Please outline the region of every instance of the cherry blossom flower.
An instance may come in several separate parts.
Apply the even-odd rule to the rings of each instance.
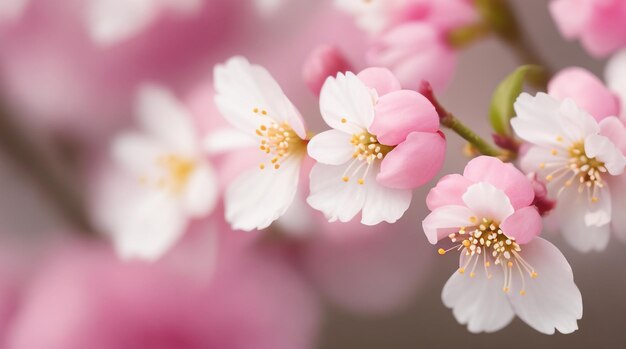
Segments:
[[[86,8],[86,21],[90,35],[94,41],[102,45],[110,45],[131,37],[147,27],[161,14],[166,10],[186,15],[196,13],[202,5],[202,0],[138,0],[133,1],[119,0],[88,0]]]
[[[562,333],[571,333],[577,329],[577,320],[582,317],[582,297],[573,280],[572,270],[561,252],[549,242],[538,237],[542,228],[541,218],[535,207],[531,206],[534,196],[533,187],[529,180],[511,164],[505,164],[496,158],[481,156],[469,162],[462,175],[454,174],[443,177],[427,196],[427,205],[432,212],[423,221],[424,232],[432,245],[448,237],[454,246],[447,249],[440,248],[439,253],[443,255],[453,251],[460,251],[459,270],[449,278],[442,292],[442,299],[445,305],[453,310],[454,317],[472,332],[494,332],[506,326],[516,315],[537,331],[552,335],[556,330]]]
[[[135,257],[151,260],[159,258],[181,237],[191,219],[203,217],[210,213],[216,203],[217,195],[216,179],[212,168],[203,155],[203,149],[193,127],[187,110],[164,88],[152,85],[144,85],[139,92],[137,102],[137,113],[140,130],[124,132],[112,141],[112,157],[120,171],[105,184],[96,215],[104,231],[111,234],[117,250],[122,257],[128,258]]]
[[[380,66],[388,68],[395,74],[405,88],[418,89],[423,79],[430,82],[434,89],[439,91],[445,88],[453,75],[456,67],[457,53],[449,43],[447,37],[450,31],[477,21],[478,17],[476,10],[469,0],[372,0],[368,1],[356,0],[336,0],[337,6],[354,15],[359,26],[369,32],[374,38],[373,43],[366,55],[369,66]]]
[[[550,4],[550,11],[562,35],[569,40],[579,39],[586,50],[595,57],[603,57],[617,50],[626,46],[626,3],[622,0],[553,0]]]
[[[313,50],[303,65],[303,78],[309,88],[309,90],[318,96],[324,83],[329,76],[334,76],[338,73],[350,70],[350,64],[341,52],[335,47],[326,45],[322,45]]]
[[[514,106],[517,116],[511,123],[516,134],[531,145],[521,160],[521,167],[527,172],[535,172],[546,182],[550,196],[558,199],[555,213],[559,219],[561,230],[566,240],[579,251],[602,250],[607,246],[610,234],[612,217],[619,217],[626,207],[621,194],[617,190],[622,191],[624,179],[623,173],[626,162],[623,143],[626,130],[622,122],[614,116],[603,118],[599,123],[586,111],[578,107],[574,100],[566,97],[562,102],[549,95],[540,93],[533,97],[525,93],[519,97]]]
[[[263,156],[264,160],[259,166],[242,174],[230,184],[225,193],[226,219],[236,229],[244,230],[263,229],[285,213],[293,201],[297,191],[301,164],[306,154],[306,132],[301,115],[285,95],[278,84],[264,68],[250,63],[242,57],[233,57],[224,64],[216,66],[214,73],[215,94],[215,102],[223,117],[252,140],[258,139],[258,149],[252,151]],[[213,143],[230,142],[230,138],[213,134]]]
[[[445,139],[439,131],[438,115],[433,105],[423,96],[415,91],[401,90],[399,82],[388,69],[380,68],[369,68],[356,75],[350,72],[328,79],[322,89],[320,97],[320,110],[325,122],[333,129],[314,136],[308,146],[308,154],[317,161],[310,174],[310,195],[307,200],[312,207],[323,212],[330,221],[349,222],[358,212],[362,210],[362,224],[374,225],[384,221],[392,223],[401,217],[410,204],[413,189],[423,185],[435,175],[441,167],[445,156]]]

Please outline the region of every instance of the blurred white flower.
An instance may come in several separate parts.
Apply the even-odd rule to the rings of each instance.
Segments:
[[[265,68],[257,65],[251,65],[244,57],[233,57],[224,64],[216,66],[214,73],[216,95],[215,102],[221,114],[236,128],[253,139],[259,139],[259,148],[250,153],[254,156],[261,156],[265,159],[259,166],[244,173],[233,181],[225,191],[226,220],[236,229],[246,230],[263,229],[285,213],[292,203],[297,191],[302,161],[306,154],[306,133],[301,115],[285,95],[278,84]],[[232,137],[221,137],[217,134],[213,134],[213,143],[232,143]]]
[[[102,45],[111,45],[131,37],[147,27],[153,21],[157,18],[162,11],[167,10],[175,12],[183,15],[189,15],[198,11],[202,5],[202,0],[89,0],[86,7],[86,20],[89,33],[95,42]]]
[[[140,90],[137,102],[137,113],[140,130],[125,132],[115,138],[112,144],[112,156],[127,184],[111,188],[104,200],[108,202],[100,207],[105,211],[100,214],[105,228],[112,236],[118,253],[125,258],[137,257],[150,260],[158,258],[177,242],[187,228],[190,219],[203,217],[211,212],[215,204],[218,191],[213,170],[203,155],[201,146],[192,124],[190,115],[166,89],[157,86],[145,85]]]

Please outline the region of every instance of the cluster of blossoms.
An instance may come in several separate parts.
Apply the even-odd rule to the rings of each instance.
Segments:
[[[196,279],[142,266],[121,275],[122,282],[132,279],[144,293],[155,285],[160,290],[147,299],[148,306],[186,321],[201,303],[204,317],[191,322],[201,336],[192,339],[201,348],[216,342],[245,348],[265,342],[268,348],[308,347],[317,321],[316,298],[309,294],[308,283],[283,262],[297,253],[281,244],[271,253],[251,242],[296,242],[308,278],[349,307],[378,311],[397,305],[363,293],[346,295],[336,280],[371,285],[369,257],[374,254],[386,263],[373,267],[388,274],[382,280],[413,282],[390,258],[408,265],[423,257],[411,245],[416,231],[386,241],[384,234],[370,234],[402,220],[418,227],[419,221],[407,214],[416,190],[438,177],[446,157],[447,140],[441,128],[450,128],[471,142],[472,158],[461,173],[442,176],[425,197],[429,212],[421,222],[421,229],[440,256],[459,253],[459,266],[442,289],[442,302],[470,332],[493,332],[504,328],[516,317],[543,334],[576,332],[583,312],[582,298],[569,263],[556,246],[541,236],[544,231],[558,230],[566,242],[580,252],[601,251],[608,247],[612,233],[626,242],[626,52],[626,15],[625,0],[552,0],[549,7],[560,31],[568,38],[578,38],[594,57],[616,53],[608,63],[604,82],[582,67],[561,69],[537,94],[516,93],[503,132],[494,138],[501,148],[484,150],[485,142],[444,109],[434,95],[450,82],[458,58],[452,33],[468,28],[479,30],[487,24],[478,4],[490,1],[454,0],[335,0],[335,5],[354,16],[358,26],[371,36],[365,53],[366,69],[359,69],[331,46],[318,47],[304,67],[304,80],[318,100],[318,108],[301,113],[269,70],[238,55],[214,66],[207,90],[191,102],[161,83],[146,83],[149,69],[123,88],[135,90],[136,130],[123,131],[111,139],[104,171],[93,204],[93,222],[112,240],[119,257],[157,262],[181,258],[180,248],[202,247],[203,264],[216,268]],[[139,0],[125,7],[126,0],[88,0],[78,7],[87,35],[99,49],[111,49],[135,37],[159,19],[198,16],[211,0]],[[72,250],[47,268],[52,276],[89,294],[90,267],[114,275],[119,269],[111,255],[98,251],[89,259]],[[47,293],[45,287],[36,284],[30,296],[34,300],[12,340],[25,348],[41,346],[27,330],[30,320],[38,324],[39,308],[58,307],[66,292]],[[263,332],[263,336],[203,336],[223,324],[211,315],[221,312],[244,324],[235,331]],[[33,0],[1,0],[0,25],[25,15]],[[267,335],[263,317],[298,334],[281,338]],[[350,248],[341,235],[356,235],[371,254],[365,255]],[[150,335],[159,336],[161,331],[152,329],[152,311],[137,315]],[[300,308],[305,316],[291,325],[283,304]],[[283,2],[260,0],[254,3],[267,15]],[[389,298],[409,298],[407,288],[388,286]],[[208,227],[201,243],[185,241],[193,230]],[[96,316],[85,323],[85,333],[99,332],[101,319]],[[130,346],[145,346],[142,335],[119,339]],[[78,336],[68,347],[89,347],[91,341]],[[171,324],[174,341],[188,329]],[[262,310],[259,318],[247,318],[247,307]],[[302,117],[316,126],[325,124],[323,132],[312,132]],[[185,286],[183,303],[176,296],[179,281]],[[216,110],[194,109],[195,103],[210,105]],[[357,276],[350,263],[366,265]],[[570,14],[572,6],[581,6],[580,13]],[[34,109],[47,109],[46,99]],[[111,62],[124,60],[112,54]],[[56,104],[55,93],[46,96]],[[240,297],[248,300],[237,307]]]

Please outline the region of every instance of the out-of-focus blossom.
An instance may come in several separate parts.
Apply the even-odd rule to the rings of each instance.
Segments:
[[[579,39],[586,50],[595,57],[603,57],[617,50],[626,46],[626,3],[622,0],[553,0],[549,5],[551,13],[562,35],[569,40]]]
[[[333,77],[338,73],[343,73],[351,69],[350,64],[340,51],[335,47],[326,45],[322,45],[313,50],[303,65],[303,79],[313,93],[318,97],[324,83],[328,77]]]
[[[399,24],[409,22],[420,22],[430,25],[439,32],[446,32],[450,30],[467,24],[479,18],[471,1],[463,0],[341,0],[334,0],[338,7],[355,16],[358,26],[372,34],[377,34]]]
[[[373,66],[382,66],[391,69],[406,88],[417,90],[424,79],[429,82],[435,90],[439,91],[445,88],[453,75],[457,64],[457,53],[432,26],[421,23],[408,23],[397,26],[386,32],[376,39],[367,53],[367,62]]]
[[[615,116],[620,116],[623,121],[626,122],[626,50],[622,50],[614,55],[608,62],[605,71],[605,80],[609,88],[619,97],[619,101],[621,112]]]
[[[217,196],[216,180],[213,170],[204,157],[202,146],[194,129],[188,111],[164,88],[147,84],[139,92],[137,100],[137,113],[140,130],[121,134],[112,141],[112,158],[121,171],[121,180],[111,182],[104,191],[96,213],[105,232],[110,233],[120,255],[126,258],[136,257],[153,260],[159,257],[169,249],[182,235],[191,219],[206,216],[213,209]]]
[[[144,29],[160,15],[167,11],[188,15],[196,13],[202,5],[202,0],[136,0],[132,1],[120,0],[88,0],[87,5],[85,19],[90,35],[95,42],[104,45],[110,45],[131,37]]]
[[[570,266],[559,250],[549,242],[538,237],[542,228],[541,218],[532,203],[534,195],[530,181],[511,164],[505,164],[495,158],[481,156],[469,162],[463,174],[446,176],[430,192],[427,199],[428,206],[432,211],[423,222],[424,232],[432,244],[448,237],[455,245],[447,250],[439,249],[440,255],[455,250],[460,252],[459,270],[450,277],[443,290],[442,297],[444,304],[453,310],[454,317],[472,332],[494,332],[506,326],[516,315],[533,328],[543,333],[552,334],[557,330],[563,333],[571,333],[577,329],[577,320],[582,317],[582,300],[580,292],[574,282]]]
[[[215,102],[223,117],[240,131],[253,139],[257,138],[260,150],[250,150],[265,157],[264,161],[256,168],[249,170],[241,175],[230,184],[225,194],[226,218],[235,229],[248,230],[265,228],[287,211],[297,193],[301,165],[306,153],[306,141],[307,135],[301,115],[285,95],[278,84],[264,67],[251,64],[243,57],[233,57],[223,65],[216,66],[214,73],[216,95]],[[213,142],[231,142],[230,138],[213,133]]]
[[[13,20],[20,18],[19,17],[26,8],[28,4],[29,0],[5,0],[0,3],[0,23]]]
[[[555,213],[559,220],[561,230],[566,240],[573,246],[581,251],[602,250],[607,246],[610,235],[612,216],[621,221],[626,205],[621,192],[625,176],[623,174],[626,161],[623,150],[623,140],[626,135],[626,129],[621,121],[615,117],[606,117],[598,123],[588,112],[578,107],[574,100],[567,98],[561,102],[549,95],[540,92],[534,97],[523,93],[514,104],[517,117],[512,119],[512,126],[517,135],[532,145],[521,160],[521,166],[527,172],[536,172],[547,184],[550,196],[557,199]],[[619,231],[623,233],[623,227],[618,227]]]
[[[387,67],[393,71],[405,88],[417,89],[423,80],[429,81],[436,91],[445,88],[453,75],[456,67],[456,52],[448,40],[448,34],[453,30],[477,21],[479,15],[470,0],[372,0],[368,1],[354,0],[337,0],[336,4],[356,17],[359,25],[374,35],[374,41],[366,56],[369,65]]]
[[[619,116],[620,106],[620,102],[617,96],[606,87],[603,82],[590,72],[585,69],[576,67],[571,67],[559,71],[550,81],[548,85],[548,94],[560,100],[567,98],[574,100],[579,107],[589,113],[598,121],[609,116]]]
[[[311,193],[307,200],[312,207],[323,212],[330,221],[348,222],[362,210],[362,224],[374,225],[384,221],[393,223],[403,215],[410,203],[413,189],[422,185],[432,178],[441,168],[445,154],[445,139],[439,131],[439,120],[435,107],[423,96],[416,91],[402,90],[398,81],[389,70],[382,68],[369,68],[356,75],[352,73],[338,74],[336,78],[329,78],[322,89],[320,97],[320,110],[325,122],[333,129],[314,136],[308,146],[309,155],[318,162],[311,171]]]
[[[192,278],[171,267],[170,258],[148,265],[142,263],[119,261],[106,247],[93,243],[73,243],[58,251],[43,265],[31,287],[24,295],[23,303],[10,331],[10,348],[91,349],[179,348],[198,349],[204,348],[273,349],[313,348],[318,326],[318,303],[301,278],[291,269],[267,251],[248,250],[232,259],[226,246],[215,270],[210,266],[204,265],[209,271]],[[186,259],[188,265],[198,261]],[[55,314],[54,321],[50,321],[50,314]]]
[[[95,43],[89,35],[85,21],[85,14],[92,1],[74,0],[30,0],[28,8],[18,20],[0,30],[0,88],[4,104],[27,123],[57,136],[61,135],[86,145],[102,145],[113,134],[130,122],[134,92],[143,81],[159,81],[181,93],[198,75],[198,71],[208,69],[234,45],[239,45],[243,37],[252,35],[249,29],[256,19],[251,4],[243,0],[202,0],[202,5],[197,14],[179,17],[174,13],[159,15],[155,22],[122,42],[104,47]],[[123,11],[138,1],[132,0],[121,6]]]

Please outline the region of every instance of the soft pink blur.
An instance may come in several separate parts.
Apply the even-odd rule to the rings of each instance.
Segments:
[[[579,39],[584,48],[592,55],[597,58],[604,57],[621,48],[626,46],[626,3],[622,0],[553,0],[550,4],[550,11],[562,35],[569,40]]]
[[[11,348],[107,349],[114,348],[265,348],[269,349],[314,348],[319,312],[316,300],[299,276],[275,256],[260,250],[238,254],[236,258],[230,258],[228,248],[223,248],[215,272],[212,266],[189,257],[190,250],[179,250],[182,256],[172,255],[156,264],[125,263],[118,260],[108,246],[96,242],[72,241],[52,254],[36,275],[33,284],[26,294],[16,319],[11,328],[10,341]],[[204,268],[204,272],[191,277],[179,268],[184,261],[194,268]]]

